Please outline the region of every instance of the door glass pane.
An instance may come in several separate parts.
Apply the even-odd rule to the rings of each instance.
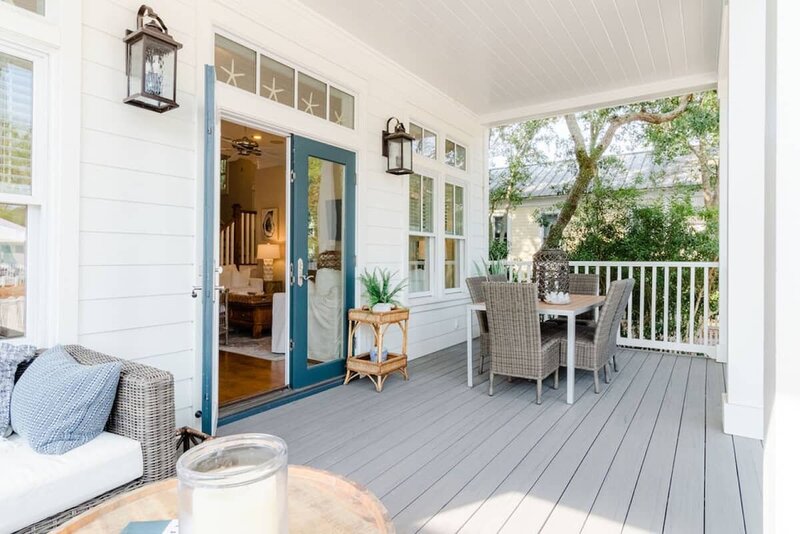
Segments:
[[[326,103],[327,89],[326,84],[301,72],[298,75],[298,87],[297,108],[301,111],[323,118],[327,118],[327,101]]]
[[[261,54],[261,82],[260,95],[266,98],[292,107],[294,106],[294,79],[295,73],[294,69]]]
[[[256,52],[250,49],[219,35],[215,35],[215,67],[217,80],[252,93],[256,93]]]
[[[307,243],[308,257],[308,309],[307,350],[309,366],[343,358],[342,341],[344,306],[344,275],[342,264],[343,237],[344,233],[343,206],[345,180],[345,166],[314,157],[308,157],[308,239]]]
[[[8,204],[0,204],[0,339],[6,339],[25,336],[26,272],[27,206]]]
[[[0,53],[0,193],[30,194],[32,178],[32,132],[33,110],[33,63],[27,60]]]

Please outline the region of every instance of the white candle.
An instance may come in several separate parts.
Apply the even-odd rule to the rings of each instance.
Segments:
[[[191,530],[192,534],[218,534],[223,532],[244,533],[283,534],[280,529],[281,518],[279,512],[277,489],[277,474],[257,482],[242,486],[215,488],[196,487],[192,493],[192,520]]]

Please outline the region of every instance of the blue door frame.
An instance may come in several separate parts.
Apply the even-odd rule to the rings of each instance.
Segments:
[[[347,327],[347,311],[353,307],[355,299],[355,153],[298,136],[292,135],[292,165],[291,200],[292,204],[291,243],[292,280],[290,280],[291,310],[290,339],[290,385],[295,389],[306,387],[344,374],[344,358],[308,366],[307,361],[308,317],[308,283],[297,284],[299,259],[308,267],[308,214],[309,158],[317,158],[345,166],[344,195],[342,209],[342,219],[344,227],[342,231],[342,269],[345,275],[343,296],[342,317],[341,355],[346,357]]]
[[[201,406],[202,414],[202,431],[209,434],[213,433],[214,420],[213,387],[214,383],[213,368],[215,343],[214,339],[216,308],[214,295],[215,289],[215,270],[214,237],[217,231],[216,206],[216,138],[215,71],[213,66],[205,65],[204,159],[203,180],[204,203],[203,208],[203,227],[202,284],[202,398]]]

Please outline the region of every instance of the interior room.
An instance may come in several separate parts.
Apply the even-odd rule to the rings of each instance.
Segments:
[[[221,294],[219,341],[219,400],[221,406],[228,406],[285,388],[286,321],[285,264],[286,225],[285,220],[286,194],[286,138],[222,120],[220,147],[220,285],[225,288]]]

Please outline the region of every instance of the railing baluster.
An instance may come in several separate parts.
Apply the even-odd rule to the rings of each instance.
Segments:
[[[657,279],[658,267],[654,265],[651,269],[651,280],[652,284],[651,293],[651,334],[650,338],[654,343],[656,340],[656,325],[657,303]]]
[[[644,339],[644,305],[645,289],[645,267],[640,265],[639,301],[639,339]]]
[[[626,337],[630,339],[634,337],[633,330],[633,304],[632,306],[633,298],[633,293],[632,290],[629,296],[627,308],[627,326]],[[628,277],[634,280],[633,266],[628,266]]]
[[[669,317],[669,281],[670,283],[669,275],[669,271],[670,267],[667,265],[665,265],[664,280],[664,286],[663,293],[664,299],[663,322],[663,341],[669,341],[668,331]]]
[[[703,331],[704,346],[708,346],[709,342],[709,326],[710,316],[709,293],[709,267],[704,267],[703,291],[704,297]]]
[[[677,281],[675,305],[676,337],[675,339],[677,343],[682,343],[682,305],[683,301],[682,290],[682,276],[683,268],[679,266],[677,269]]]
[[[696,287],[695,266],[690,266],[690,291],[689,298],[690,302],[689,311],[689,337],[688,342],[691,344],[695,344],[695,291]]]

